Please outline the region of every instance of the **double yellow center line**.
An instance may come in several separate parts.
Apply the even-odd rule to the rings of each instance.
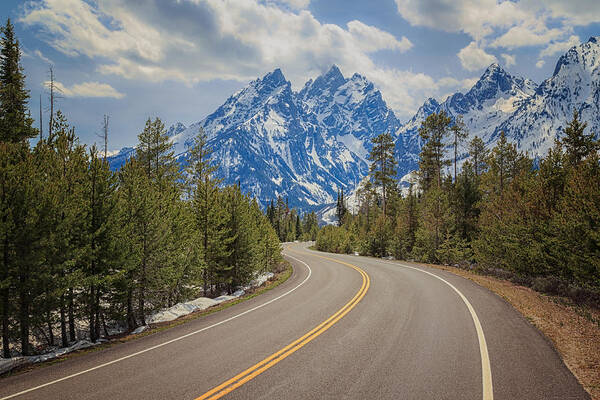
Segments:
[[[307,344],[327,330],[354,308],[366,294],[370,285],[370,278],[363,270],[356,266],[342,261],[327,257],[315,255],[315,256],[347,266],[354,269],[360,273],[362,277],[362,284],[360,289],[348,303],[326,320],[304,335],[261,361],[242,372],[205,393],[195,400],[203,400],[208,399],[212,400],[220,398],[246,383],[281,361]]]

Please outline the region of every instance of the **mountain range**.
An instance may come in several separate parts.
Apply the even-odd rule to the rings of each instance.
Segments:
[[[576,109],[593,133],[600,134],[600,37],[591,37],[589,41],[573,47],[559,58],[553,75],[538,85],[531,80],[512,75],[497,64],[490,65],[476,83],[465,93],[456,93],[439,102],[432,98],[428,99],[411,119],[402,123],[384,101],[381,92],[367,79],[357,73],[347,79],[335,65],[316,79],[307,81],[301,90],[295,92],[279,68],[256,80],[228,98],[219,108],[202,120],[187,126],[181,123],[173,124],[168,131],[179,161],[183,162],[193,138],[201,128],[206,132],[215,159],[219,165],[217,174],[227,184],[240,183],[244,191],[253,194],[263,206],[278,196],[287,198],[290,205],[304,210],[315,209],[335,201],[338,190],[352,191],[368,173],[368,154],[372,147],[371,139],[382,133],[390,133],[395,140],[398,163],[398,176],[402,177],[417,168],[422,141],[417,133],[421,123],[431,113],[444,111],[453,118],[461,115],[471,138],[477,135],[491,148],[502,131],[521,150],[533,157],[544,156],[571,118]],[[112,169],[118,169],[136,150],[128,146],[109,159]]]

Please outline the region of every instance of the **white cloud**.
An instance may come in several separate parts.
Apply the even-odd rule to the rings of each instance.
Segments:
[[[348,73],[359,72],[378,84],[390,105],[401,115],[408,115],[415,111],[425,92],[431,92],[431,88],[422,85],[423,79],[434,79],[425,75],[380,67],[373,62],[371,54],[382,50],[406,52],[413,46],[408,38],[395,36],[378,28],[355,20],[344,26],[320,23],[308,10],[295,11],[272,2],[258,2],[250,0],[217,0],[169,2],[154,0],[135,2],[124,0],[107,0],[99,2],[86,2],[82,0],[45,0],[38,3],[29,3],[21,20],[25,25],[40,27],[44,32],[43,39],[60,52],[73,57],[83,56],[96,61],[99,73],[117,75],[125,78],[155,82],[171,80],[190,84],[218,79],[246,82],[281,66],[286,76],[297,88],[310,76],[317,75],[335,64]],[[394,81],[390,79],[399,76],[407,79]],[[296,5],[308,5],[308,2],[295,2]]]
[[[52,65],[54,65],[54,62],[48,58],[44,56],[42,52],[40,50],[36,49],[34,52],[35,55],[47,64]]]
[[[273,1],[268,2],[270,3],[276,4],[278,3],[283,4],[288,6],[292,9],[296,10],[307,9],[310,4],[310,0],[277,0]]]
[[[555,54],[568,48],[566,43],[573,44],[572,36],[573,28],[577,26],[584,26],[600,21],[600,1],[596,0],[468,0],[395,0],[398,11],[410,24],[451,32],[462,32],[468,34],[479,46],[483,51],[486,47],[512,49],[527,46],[544,46],[541,57]]]
[[[580,44],[580,40],[578,36],[572,35],[565,41],[552,43],[545,48],[540,52],[540,57],[545,57],[552,56],[559,53],[563,53],[572,47]]]
[[[451,32],[463,32],[478,40],[492,33],[496,27],[506,28],[526,20],[530,19],[530,15],[517,4],[510,1],[500,2],[496,0],[395,0],[399,12],[411,25],[418,25]]]
[[[124,94],[119,92],[114,88],[108,84],[96,82],[86,82],[70,86],[66,86],[60,82],[56,81],[54,83],[56,90],[66,97],[107,98],[111,98],[120,99],[126,96]],[[44,82],[44,86],[49,87],[50,81]]]
[[[596,0],[544,0],[543,3],[548,10],[552,18],[564,20],[567,24],[585,26],[600,21],[600,2]]]
[[[541,68],[545,65],[545,61],[543,60],[538,60],[535,65],[536,65],[537,68]]]
[[[493,55],[487,53],[481,48],[478,45],[474,40],[467,46],[459,51],[458,56],[460,60],[463,67],[469,71],[473,71],[481,69],[486,67],[495,62],[497,62],[497,58]]]
[[[596,0],[513,0],[395,0],[399,14],[411,24],[452,32],[464,32],[477,40],[498,34],[502,35],[509,33],[502,41],[511,46],[517,47],[521,41],[526,45],[545,44],[558,34],[563,35],[569,32],[573,26],[584,26],[596,22],[600,22],[600,3]],[[558,27],[549,29],[549,21]],[[520,39],[519,34],[525,36]]]
[[[515,26],[499,37],[494,40],[490,45],[492,47],[502,47],[512,49],[527,46],[532,46],[543,45],[564,35],[564,30],[560,29],[548,29],[542,24],[537,23],[534,25]]]
[[[502,53],[501,56],[504,60],[505,66],[508,67],[515,65],[516,65],[516,57],[517,56],[513,55]]]
[[[401,52],[405,52],[413,47],[413,45],[406,37],[402,37],[401,41],[398,41],[394,36],[375,27],[367,25],[357,20],[353,20],[347,24],[348,30],[364,52],[376,51],[384,49],[397,50]]]

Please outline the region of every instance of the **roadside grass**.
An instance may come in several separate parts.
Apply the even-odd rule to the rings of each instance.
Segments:
[[[586,305],[577,304],[568,298],[540,293],[528,287],[518,285],[510,281],[454,267],[428,264],[420,264],[430,267],[450,272],[468,279],[496,293],[508,302],[549,339],[567,366],[594,400],[600,400],[600,310]]]
[[[66,361],[67,360],[107,349],[117,345],[145,337],[160,332],[164,331],[200,318],[226,309],[245,301],[251,299],[271,290],[285,282],[292,274],[293,270],[289,262],[283,260],[284,267],[285,268],[275,273],[274,277],[261,286],[250,290],[244,295],[238,298],[227,301],[203,310],[200,310],[178,318],[172,321],[154,324],[150,324],[148,329],[138,334],[122,334],[109,337],[109,341],[92,347],[72,352],[51,360],[39,363],[26,364],[4,374],[0,375],[0,380],[8,377],[22,374],[38,368],[43,368]]]

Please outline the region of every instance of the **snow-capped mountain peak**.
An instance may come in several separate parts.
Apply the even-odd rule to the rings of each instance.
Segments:
[[[572,48],[559,58],[554,71],[553,76],[559,75],[562,71],[565,75],[571,73],[570,69],[576,66],[579,68],[590,71],[594,71],[600,67],[600,36],[595,37],[591,36],[588,41]]]
[[[395,138],[398,163],[398,176],[403,176],[418,167],[419,154],[423,144],[418,132],[421,122],[432,113],[444,111],[452,118],[462,117],[469,134],[468,141],[477,134],[491,148],[502,130],[518,148],[534,156],[543,155],[560,135],[574,110],[578,110],[583,120],[588,123],[588,132],[600,133],[600,37],[592,37],[586,42],[569,49],[558,61],[553,75],[537,86],[533,81],[513,75],[494,62],[468,91],[451,95],[442,102],[428,98],[411,119],[402,125],[387,105],[378,89],[366,78],[356,73],[347,79],[335,65],[324,73],[308,81],[299,92],[295,92],[279,68],[253,81],[225,101],[219,108],[202,120],[187,127],[180,123],[172,125],[167,132],[176,146],[176,153],[183,162],[192,139],[202,127],[206,133],[219,165],[218,174],[226,184],[241,182],[244,191],[252,194],[264,205],[277,196],[288,197],[290,205],[306,210],[335,201],[337,190],[343,188],[349,194],[368,172],[367,156],[375,136],[388,131]],[[135,150],[125,149],[110,159],[112,168],[118,168]]]
[[[183,124],[175,124],[167,130],[176,147],[175,152],[183,162],[193,138],[201,127],[207,133],[209,144],[214,150],[213,158],[219,162],[218,175],[228,184],[240,182],[244,190],[253,194],[263,205],[279,195],[289,198],[290,205],[305,209],[334,201],[339,188],[352,189],[368,172],[366,156],[371,145],[370,139],[383,131],[394,133],[400,124],[371,82],[357,74],[347,80],[335,64],[325,73],[308,82],[300,92],[295,92],[279,68],[253,81],[226,100],[224,104],[204,119],[185,128]]]

